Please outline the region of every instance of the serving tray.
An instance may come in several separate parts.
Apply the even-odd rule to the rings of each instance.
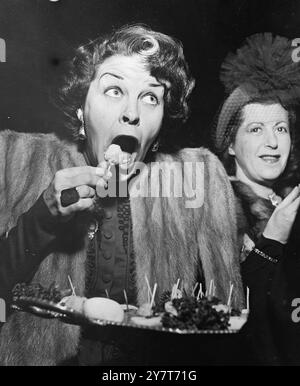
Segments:
[[[91,326],[102,329],[113,328],[115,331],[120,330],[138,330],[164,332],[162,333],[185,335],[206,335],[235,334],[240,331],[237,329],[204,329],[188,329],[168,328],[161,325],[144,325],[134,323],[131,318],[136,316],[136,310],[128,308],[124,305],[124,313],[125,317],[123,322],[116,322],[89,318],[82,314],[72,309],[58,303],[34,297],[20,296],[14,299],[12,306],[14,310],[30,313],[39,317],[50,319],[58,319],[65,323],[83,326]]]

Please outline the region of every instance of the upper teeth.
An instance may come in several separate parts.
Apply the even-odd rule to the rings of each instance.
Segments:
[[[278,162],[276,161],[280,158],[276,156],[269,156],[265,155],[267,156],[263,156],[260,158],[267,162],[272,163]]]

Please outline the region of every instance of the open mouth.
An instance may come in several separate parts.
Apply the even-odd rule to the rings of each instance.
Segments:
[[[265,162],[271,164],[273,164],[279,161],[280,157],[280,155],[275,155],[265,154],[258,157],[263,160]]]
[[[139,143],[138,142],[137,138],[133,136],[123,135],[119,135],[113,139],[112,144],[119,145],[122,151],[127,153],[131,154],[137,151]]]
[[[119,162],[115,162],[115,164],[118,164],[121,169],[128,169],[132,167],[137,157],[139,145],[138,139],[136,137],[128,135],[117,135],[113,140],[111,144],[111,146],[115,146],[119,147],[119,151],[121,148],[121,152],[119,155]]]

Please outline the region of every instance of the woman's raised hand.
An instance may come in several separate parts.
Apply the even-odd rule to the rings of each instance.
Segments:
[[[96,187],[104,187],[111,176],[111,173],[105,168],[100,166],[96,167],[88,166],[84,166],[80,167],[76,167],[68,168],[57,171],[52,181],[43,194],[44,200],[52,215],[65,217],[73,214],[78,211],[89,210],[93,209],[96,192]],[[79,198],[78,201],[70,205],[64,206],[62,205],[61,198],[62,191],[71,188],[75,188],[78,193]]]
[[[269,220],[263,233],[264,237],[278,241],[283,244],[287,243],[291,230],[295,220],[300,203],[300,189],[297,185],[285,198],[276,208],[273,213]]]

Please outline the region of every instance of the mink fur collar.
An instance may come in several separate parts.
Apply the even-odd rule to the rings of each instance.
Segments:
[[[274,210],[274,207],[270,201],[266,199],[260,197],[255,194],[253,190],[249,186],[242,182],[238,181],[232,181],[232,186],[236,197],[237,217],[237,223],[239,235],[241,237],[246,233],[255,243],[261,235],[270,217]]]

